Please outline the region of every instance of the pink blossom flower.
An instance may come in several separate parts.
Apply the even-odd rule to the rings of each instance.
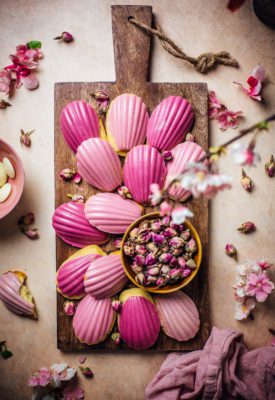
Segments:
[[[257,162],[259,162],[261,158],[259,154],[255,152],[254,147],[255,149],[255,144],[251,142],[248,146],[241,143],[236,143],[232,145],[232,156],[234,161],[238,164],[242,166],[256,166]]]
[[[263,67],[259,66],[255,67],[257,68],[254,68],[250,76],[248,77],[247,82],[249,86],[249,88],[245,88],[241,83],[235,82],[233,82],[241,86],[244,92],[253,99],[259,101],[263,100],[260,94],[262,87],[262,83],[265,78],[265,71]]]
[[[247,281],[246,292],[248,296],[255,296],[257,301],[260,302],[264,302],[267,298],[274,288],[274,285],[266,274],[267,273],[258,273],[260,274],[251,273],[248,277]]]
[[[235,319],[237,320],[241,320],[246,319],[249,315],[252,309],[254,309],[256,304],[254,300],[249,298],[242,302],[237,302],[235,306]]]
[[[51,379],[51,373],[47,368],[43,367],[39,369],[38,374],[38,378],[39,386],[45,387],[46,386],[50,383]]]
[[[167,215],[171,215],[172,209],[173,209],[172,205],[171,205],[167,202],[165,201],[161,203],[160,208],[160,212],[161,216]]]
[[[163,197],[162,193],[158,184],[151,184],[150,187],[151,194],[149,198],[150,198],[151,202],[152,205],[154,206],[158,205],[161,201]]]
[[[34,375],[32,376],[28,379],[28,386],[34,387],[39,386],[39,380],[38,376]]]
[[[214,91],[210,91],[209,94],[209,103],[208,101],[209,117],[210,119],[214,119],[218,114],[224,107],[221,103],[216,94]]]
[[[184,206],[179,206],[175,207],[171,214],[172,219],[173,223],[177,224],[178,225],[182,224],[188,217],[192,218],[194,216],[193,212],[186,207]]]
[[[6,94],[7,95],[9,95],[10,91],[10,88],[12,80],[11,73],[9,70],[3,69],[1,70],[0,71],[0,92],[2,92]]]
[[[63,394],[63,400],[80,400],[84,399],[84,391],[82,388],[78,387],[68,387],[64,389]]]
[[[231,111],[226,108],[224,108],[224,110],[218,113],[215,118],[218,122],[218,125],[220,129],[225,130],[229,128],[233,128],[234,129],[238,127],[239,123],[238,117],[242,115],[242,112],[240,111],[235,112]]]
[[[272,267],[274,265],[266,258],[262,258],[258,260],[257,263],[262,270],[264,271]]]

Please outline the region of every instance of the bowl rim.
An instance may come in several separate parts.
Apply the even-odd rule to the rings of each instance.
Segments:
[[[18,153],[13,146],[7,140],[2,137],[0,137],[0,145],[1,147],[1,142],[9,148],[11,152],[15,155],[16,158],[20,168],[22,171],[22,175],[23,179],[22,184],[18,193],[18,196],[16,200],[8,210],[2,215],[0,215],[0,220],[1,220],[7,216],[18,204],[20,200],[24,189],[25,181],[25,173],[23,165],[21,158]]]
[[[196,255],[197,259],[196,261],[197,267],[189,277],[185,278],[181,283],[177,284],[173,287],[167,288],[165,286],[161,288],[147,287],[142,285],[135,281],[131,273],[129,272],[128,267],[125,261],[126,256],[123,251],[123,246],[131,231],[133,229],[144,219],[150,219],[158,217],[161,217],[160,212],[156,211],[141,216],[130,225],[125,232],[122,239],[120,252],[121,260],[124,270],[127,276],[134,285],[151,293],[160,294],[165,294],[175,292],[181,289],[189,284],[196,276],[198,272],[201,265],[202,257],[202,246],[201,241],[199,235],[193,224],[188,220],[183,221],[191,231],[194,238],[198,246],[198,250]]]

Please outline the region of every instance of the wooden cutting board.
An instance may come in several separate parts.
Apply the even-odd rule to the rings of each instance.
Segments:
[[[154,83],[148,81],[151,37],[146,34],[128,22],[128,17],[132,16],[144,23],[151,26],[152,20],[152,6],[112,6],[112,22],[114,49],[116,77],[116,82],[74,83],[55,83],[55,203],[56,207],[68,200],[66,193],[79,193],[84,194],[86,199],[99,191],[83,182],[78,189],[74,183],[62,181],[59,176],[60,171],[65,168],[75,169],[76,165],[75,155],[65,143],[60,128],[60,117],[62,109],[67,103],[76,100],[82,99],[91,104],[93,100],[91,94],[99,90],[103,90],[109,93],[111,99],[122,93],[133,93],[141,97],[148,107],[149,112],[166,97],[172,95],[180,95],[186,98],[192,104],[195,114],[195,122],[192,131],[196,138],[196,142],[206,149],[208,145],[208,134],[207,85],[203,83]],[[208,273],[208,205],[206,200],[189,200],[188,205],[193,211],[195,215],[192,221],[200,236],[203,248],[203,260],[199,273],[192,283],[186,288],[185,292],[190,295],[198,307],[201,321],[201,329],[195,338],[185,343],[180,343],[168,337],[161,332],[157,341],[151,350],[189,350],[202,349],[209,335],[210,325],[209,316]],[[81,343],[75,338],[72,327],[72,319],[64,314],[63,308],[64,298],[57,293],[57,348],[64,350],[81,350],[85,349],[94,350],[129,350],[125,343],[118,347],[115,346],[109,336],[104,342],[94,346],[87,346]],[[56,241],[56,269],[65,260],[77,250],[64,243],[57,236]],[[111,241],[102,248],[108,252],[115,250]],[[149,212],[153,209],[148,207],[145,211]]]

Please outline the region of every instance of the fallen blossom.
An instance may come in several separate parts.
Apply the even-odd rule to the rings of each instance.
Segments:
[[[243,223],[236,229],[242,233],[247,234],[255,231],[256,229],[256,227],[254,223],[250,221],[248,221]]]
[[[118,187],[117,191],[120,196],[125,199],[132,199],[132,195],[131,194],[126,186],[121,186],[119,187]]]
[[[257,261],[257,265],[264,271],[265,271],[271,268],[274,265],[266,258],[262,258],[258,260]]]
[[[229,243],[225,245],[225,251],[226,255],[235,259],[237,258],[237,251],[234,245]]]
[[[75,314],[76,308],[76,304],[72,301],[65,301],[63,307],[65,314],[69,316],[73,316]]]
[[[254,186],[254,182],[245,172],[243,168],[242,171],[241,184],[245,191],[251,192]]]
[[[186,207],[184,206],[176,206],[171,213],[171,217],[174,224],[179,225],[183,223],[186,219],[187,218],[191,218],[194,216],[193,212]]]
[[[92,378],[94,375],[91,369],[88,367],[79,366],[79,368],[83,375],[87,378]]]
[[[10,106],[11,106],[13,105],[3,99],[1,99],[0,102],[0,109],[5,109]]]
[[[63,392],[63,399],[61,400],[83,400],[85,394],[83,389],[79,387],[67,387],[69,388],[65,388]]]
[[[35,221],[35,216],[33,212],[30,212],[25,215],[21,216],[18,221],[18,225],[30,225],[34,223]]]
[[[35,374],[30,377],[28,381],[28,385],[33,387],[42,386],[40,387],[45,387],[50,384],[51,380],[51,373],[49,369],[44,367],[43,367],[38,370],[37,370]]]
[[[234,82],[242,87],[243,91],[253,99],[259,101],[263,100],[260,94],[262,87],[262,82],[264,81],[265,77],[265,71],[263,67],[261,66],[256,66],[258,67],[254,68],[250,76],[248,77],[247,82],[249,86],[250,87],[246,88],[240,83],[236,82]]]
[[[84,203],[85,201],[85,199],[83,195],[75,194],[67,194],[66,196],[74,202],[79,202]]]
[[[236,11],[238,9],[242,6],[243,3],[244,5],[245,0],[229,0],[227,6],[228,9],[232,12]]]
[[[6,95],[9,95],[10,93],[12,80],[11,71],[5,69],[1,69],[3,70],[0,70],[0,92],[2,92]]]
[[[106,114],[109,107],[110,101],[110,99],[108,93],[102,90],[101,90],[92,94],[92,96],[96,101],[97,105],[97,109],[100,114]]]
[[[163,194],[158,184],[151,184],[150,187],[151,195],[149,197],[152,205],[155,206],[159,204],[162,200],[163,198]]]
[[[38,229],[36,228],[32,229],[22,226],[21,225],[21,229],[20,227],[21,232],[25,235],[30,239],[33,240],[37,240],[39,238]]]
[[[186,172],[181,175],[180,183],[181,187],[191,192],[194,197],[197,198],[201,195],[208,199],[212,198],[216,195],[218,191],[231,188],[231,178],[223,174],[219,174],[217,170],[212,173],[208,166],[202,163],[191,163],[188,168]]]
[[[214,91],[210,91],[209,94],[208,108],[209,112],[209,118],[213,120],[224,107],[221,103],[216,94]]]
[[[255,143],[253,142],[248,145],[245,145],[241,143],[234,143],[232,146],[232,155],[234,162],[242,166],[256,166],[257,162],[259,162],[261,158],[259,154],[255,152]]]
[[[165,201],[160,204],[160,212],[161,216],[167,215],[171,215],[171,213],[173,209],[172,205],[171,205],[167,202]]]
[[[73,35],[70,33],[65,31],[63,32],[62,33],[62,34],[54,38],[53,40],[61,40],[65,42],[66,43],[72,42],[74,39]]]
[[[275,161],[273,155],[271,155],[270,159],[265,165],[265,172],[268,177],[274,177],[275,173]]]
[[[238,116],[239,118],[242,114],[242,112],[240,111],[236,111],[238,112],[231,111],[225,108],[223,111],[219,112],[215,118],[218,122],[218,125],[220,129],[225,130],[229,128],[235,129],[238,127],[239,123]]]
[[[253,299],[247,299],[243,302],[237,302],[235,306],[235,319],[238,320],[242,320],[247,318],[251,312],[251,310],[255,308],[256,304],[255,300]]]
[[[52,382],[53,387],[57,388],[61,386],[62,382],[66,382],[71,380],[75,375],[76,371],[76,369],[69,367],[68,364],[64,363],[56,363],[51,366],[51,371],[53,383]]]
[[[22,128],[20,131],[20,141],[21,145],[23,145],[27,147],[30,147],[31,145],[31,140],[30,136],[32,135],[35,130],[27,131],[26,133]]]

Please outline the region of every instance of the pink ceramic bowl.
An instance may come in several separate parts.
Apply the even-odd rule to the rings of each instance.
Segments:
[[[0,204],[0,219],[4,218],[7,215],[11,212],[18,203],[21,197],[23,190],[24,186],[25,176],[23,166],[21,160],[19,156],[12,146],[4,139],[0,138],[0,160],[2,163],[3,157],[8,157],[15,169],[16,175],[14,179],[8,179],[8,181],[12,186],[11,194],[6,201]]]

